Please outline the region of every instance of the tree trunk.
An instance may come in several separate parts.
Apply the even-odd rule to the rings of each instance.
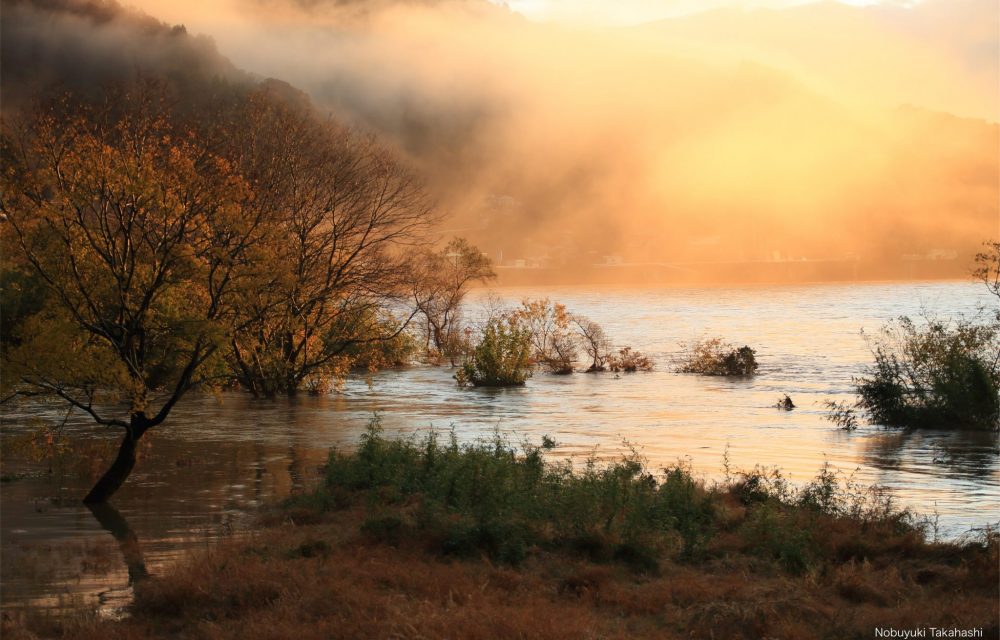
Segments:
[[[84,497],[83,502],[87,504],[105,503],[119,489],[130,474],[136,462],[136,450],[138,442],[148,427],[145,417],[133,416],[124,436],[116,457],[111,466],[97,482],[88,494]]]

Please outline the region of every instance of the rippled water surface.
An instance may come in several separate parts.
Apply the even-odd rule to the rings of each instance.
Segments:
[[[523,297],[549,297],[601,323],[616,345],[631,345],[654,357],[659,367],[652,373],[554,376],[538,372],[524,388],[501,390],[457,389],[448,368],[418,367],[349,380],[340,394],[260,402],[235,393],[188,397],[150,441],[144,458],[113,502],[131,531],[113,538],[106,513],[100,520],[77,502],[89,484],[85,463],[48,475],[41,466],[7,453],[3,472],[37,474],[0,487],[2,600],[4,608],[86,606],[112,612],[129,598],[129,570],[139,562],[156,574],[185,551],[242,531],[253,508],[310,483],[330,446],[351,446],[376,411],[389,433],[453,428],[463,440],[500,430],[537,441],[546,433],[560,443],[553,456],[615,455],[625,440],[639,447],[655,468],[683,458],[709,480],[721,476],[725,449],[734,468],[775,464],[796,482],[808,481],[825,461],[861,482],[888,485],[900,502],[923,514],[937,515],[941,532],[951,536],[1000,518],[1000,470],[997,435],[944,432],[896,433],[869,426],[845,433],[824,419],[824,400],[849,400],[852,379],[871,357],[859,330],[873,331],[896,315],[973,313],[988,301],[975,284],[948,282],[687,289],[619,288],[503,289],[496,293],[513,304]],[[753,379],[718,379],[672,373],[670,365],[680,342],[714,334],[756,347],[762,371]],[[44,421],[63,421],[64,412],[4,415],[5,442]],[[80,417],[70,415],[67,430],[77,435],[102,433]],[[787,393],[798,407],[790,413],[776,410],[773,403]],[[485,294],[478,293],[469,301],[472,311]]]

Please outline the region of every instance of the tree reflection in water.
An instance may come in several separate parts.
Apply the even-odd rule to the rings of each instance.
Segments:
[[[137,536],[123,515],[110,503],[85,504],[103,529],[109,532],[117,542],[126,564],[128,572],[128,584],[131,586],[149,576]]]

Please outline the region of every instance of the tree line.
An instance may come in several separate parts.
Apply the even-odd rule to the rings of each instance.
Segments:
[[[442,349],[456,329],[457,308],[471,281],[492,275],[487,259],[461,239],[435,251],[429,233],[438,216],[420,181],[388,150],[373,139],[318,113],[303,95],[278,82],[248,88],[218,84],[196,102],[178,102],[165,82],[144,80],[111,88],[100,102],[66,95],[4,119],[2,129],[2,216],[3,398],[53,396],[124,434],[116,459],[84,500],[103,503],[122,485],[135,464],[137,444],[147,431],[161,425],[184,394],[197,387],[234,385],[261,396],[326,390],[354,366],[377,367],[407,352],[408,326],[423,324],[428,341]]]

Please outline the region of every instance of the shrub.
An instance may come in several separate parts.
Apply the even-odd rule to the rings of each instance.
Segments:
[[[700,340],[692,344],[682,344],[682,352],[676,368],[678,372],[717,376],[748,376],[756,374],[758,367],[755,355],[756,351],[749,346],[737,347],[724,341],[720,338],[709,338]]]
[[[856,411],[857,405],[853,406],[845,402],[826,401],[824,405],[828,408],[828,413],[824,417],[835,424],[840,428],[846,431],[852,431],[856,429],[858,425],[858,419]]]
[[[868,339],[875,361],[855,383],[859,398],[857,406],[865,411],[868,422],[892,427],[996,430],[1000,424],[1000,327],[997,323],[977,324],[964,319],[953,322],[930,320],[921,327],[905,316],[884,327],[876,336]]]
[[[630,347],[625,347],[619,350],[617,354],[612,354],[608,359],[608,367],[611,371],[615,372],[624,371],[622,372],[652,371],[654,367],[652,360],[640,352],[634,350]]]
[[[742,534],[749,544],[752,551],[764,557],[769,557],[777,561],[790,573],[799,574],[807,570],[811,563],[811,548],[813,544],[809,530],[804,528],[781,505],[770,503],[761,506],[752,512],[742,527]]]
[[[481,340],[473,349],[470,356],[456,375],[459,384],[490,387],[518,386],[523,385],[531,374],[531,353],[530,334],[517,320],[515,316],[504,316],[490,319],[483,331]]]
[[[656,574],[663,558],[689,562],[724,556],[735,548],[775,562],[790,573],[800,573],[851,557],[872,558],[917,544],[925,532],[908,511],[898,509],[885,487],[859,485],[825,465],[813,481],[798,489],[789,484],[778,469],[759,467],[727,474],[725,483],[707,487],[693,476],[688,464],[677,463],[656,476],[648,471],[643,457],[632,448],[617,460],[601,465],[592,457],[581,466],[546,460],[542,453],[555,444],[546,437],[540,447],[525,442],[516,447],[498,432],[490,438],[460,445],[453,431],[446,441],[433,431],[421,438],[385,439],[376,417],[354,453],[330,452],[324,484],[316,492],[326,496],[350,496],[353,504],[368,505],[361,533],[368,541],[388,545],[415,544],[437,554],[458,557],[487,556],[494,561],[515,566],[539,550],[566,553],[601,563],[618,562],[639,573]]]

